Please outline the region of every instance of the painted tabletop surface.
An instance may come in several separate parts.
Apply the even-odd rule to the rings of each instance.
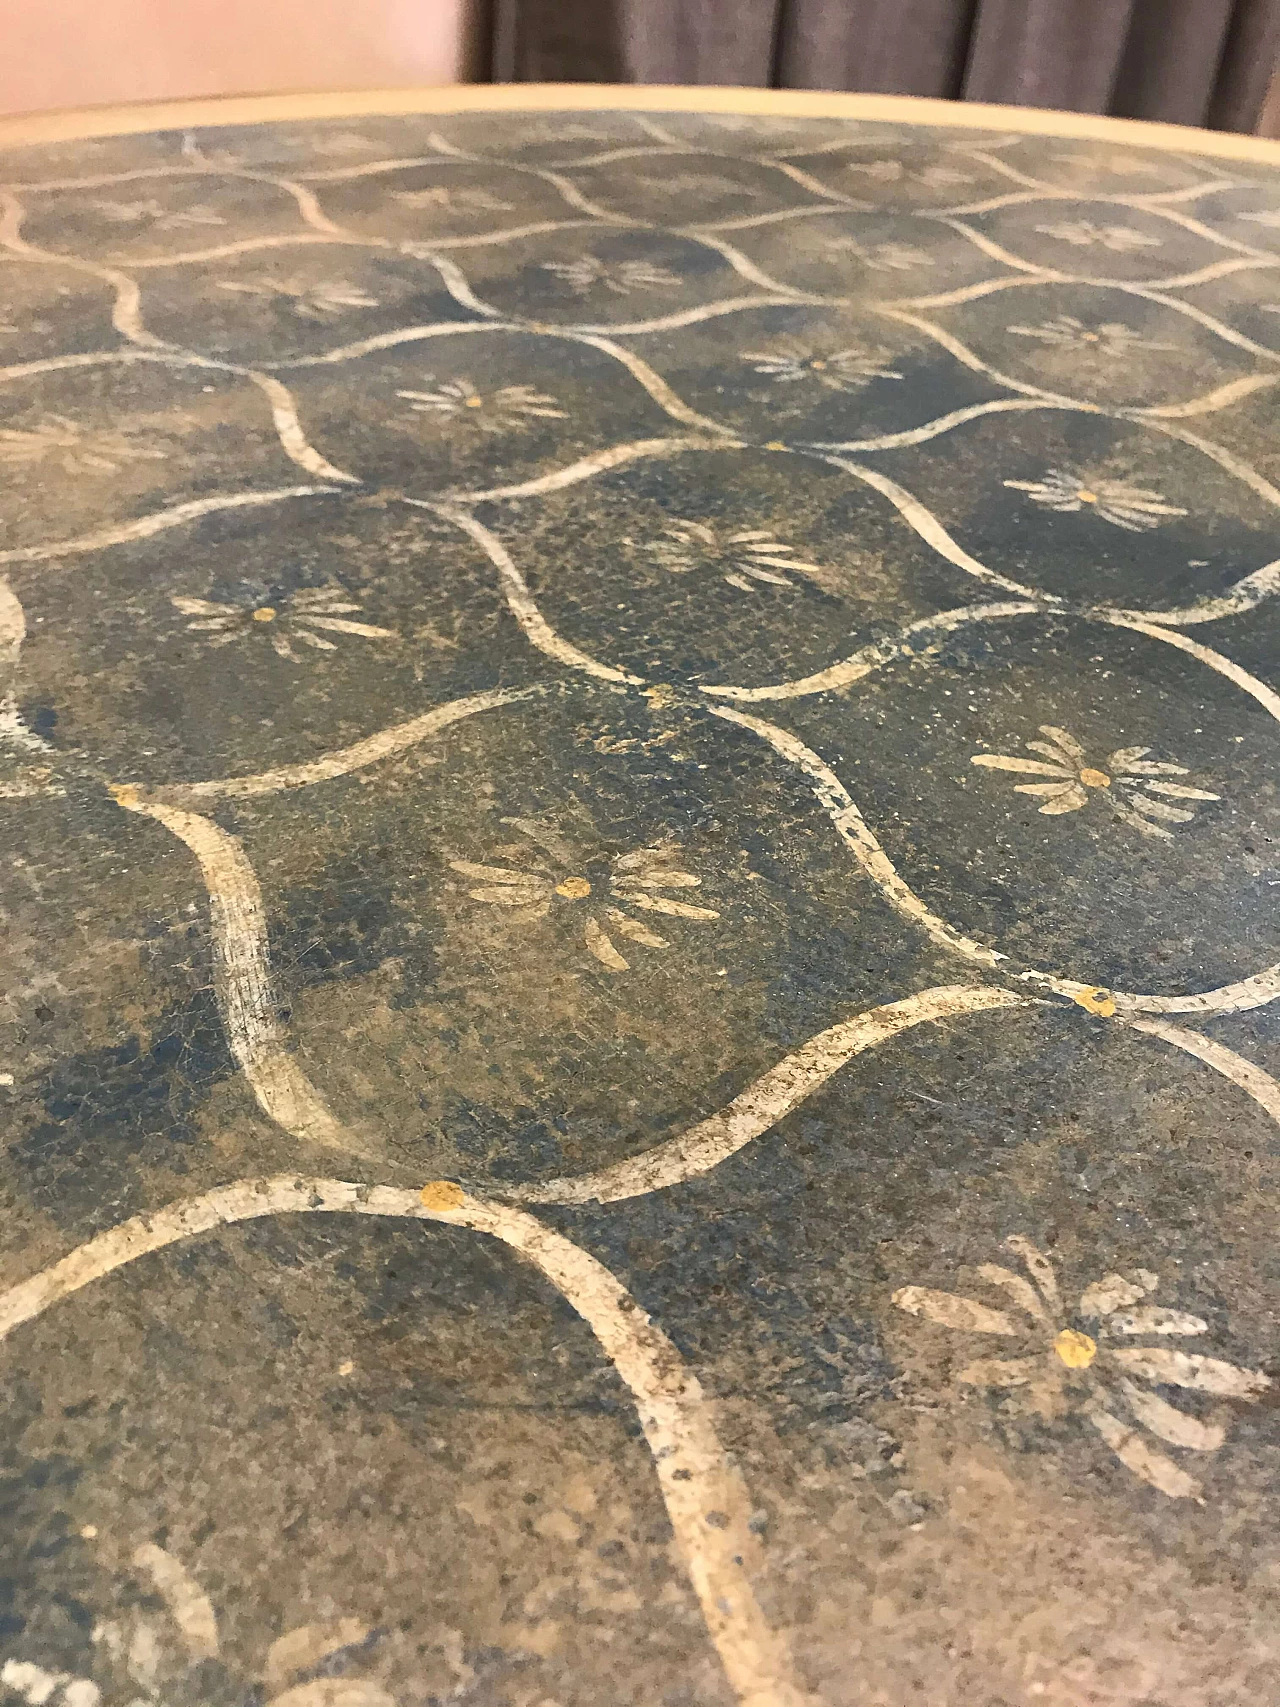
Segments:
[[[1280,1049],[1276,377],[1280,360],[1280,169],[1136,142],[855,120],[630,112],[428,115],[200,128],[10,149],[0,160],[0,830],[5,939],[0,1010],[0,1700],[38,1707],[276,1703],[278,1707],[893,1707],[912,1699],[970,1707],[1214,1707],[1275,1700],[1280,1544],[1276,1211]]]

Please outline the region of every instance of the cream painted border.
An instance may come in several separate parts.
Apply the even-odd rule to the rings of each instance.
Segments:
[[[374,116],[559,110],[724,113],[856,119],[984,130],[996,129],[1158,148],[1234,160],[1280,165],[1280,141],[1190,127],[1052,110],[899,96],[697,86],[577,84],[466,85],[382,91],[240,96],[91,108],[0,119],[0,148],[195,127]]]

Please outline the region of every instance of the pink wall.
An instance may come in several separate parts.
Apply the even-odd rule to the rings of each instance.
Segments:
[[[462,74],[465,0],[0,0],[0,112],[10,113],[62,107],[216,94],[404,86],[457,81]]]

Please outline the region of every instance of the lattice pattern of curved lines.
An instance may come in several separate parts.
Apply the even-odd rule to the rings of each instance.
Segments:
[[[770,1629],[751,1590],[756,1548],[745,1487],[720,1445],[697,1382],[668,1340],[597,1261],[514,1204],[605,1203],[656,1191],[709,1170],[773,1126],[855,1056],[921,1023],[1054,1001],[1130,1027],[1207,1063],[1280,1120],[1280,1087],[1262,1068],[1175,1020],[1235,1013],[1280,997],[1280,963],[1250,970],[1214,989],[1167,995],[1115,990],[1014,961],[938,916],[901,876],[835,768],[759,708],[844,690],[971,627],[1067,615],[1145,636],[1218,675],[1280,721],[1280,695],[1187,630],[1251,611],[1280,588],[1280,562],[1254,569],[1221,594],[1172,610],[1082,606],[998,572],[970,554],[917,495],[864,459],[873,452],[924,445],[986,418],[1049,411],[1106,416],[1176,440],[1274,508],[1280,493],[1258,470],[1189,424],[1277,384],[1279,355],[1177,292],[1280,266],[1280,258],[1195,216],[1198,200],[1252,182],[1194,162],[1192,182],[1172,190],[1090,195],[1108,211],[1090,221],[1070,216],[1076,193],[1009,163],[1004,138],[950,141],[951,165],[915,173],[937,205],[894,214],[949,230],[998,273],[935,295],[889,295],[911,246],[847,242],[887,293],[859,306],[923,335],[1002,394],[897,432],[831,442],[749,438],[692,405],[625,340],[772,307],[840,308],[850,297],[792,286],[765,271],[734,238],[768,223],[863,209],[877,182],[902,179],[896,162],[870,161],[841,187],[793,161],[823,149],[784,147],[730,157],[808,199],[800,208],[662,226],[602,204],[577,179],[603,163],[698,159],[666,185],[669,196],[713,194],[720,153],[635,114],[633,144],[602,149],[585,143],[547,164],[500,161],[547,193],[563,217],[526,221],[502,198],[470,191],[472,215],[518,217],[424,243],[353,230],[326,212],[326,194],[411,166],[495,162],[433,131],[418,156],[301,169],[292,177],[250,166],[188,132],[169,161],[140,170],[54,179],[0,188],[0,248],[17,262],[67,267],[110,288],[120,346],[0,368],[0,385],[63,371],[153,366],[240,377],[262,393],[282,450],[305,478],[283,488],[202,495],[72,537],[0,550],[0,565],[14,572],[178,529],[209,514],[368,491],[362,471],[341,467],[306,435],[289,381],[295,371],[342,368],[376,351],[522,336],[586,347],[623,368],[673,425],[666,434],[611,444],[534,477],[494,487],[395,495],[469,537],[490,561],[498,589],[528,642],[565,671],[641,695],[655,684],[576,645],[547,620],[514,554],[476,512],[483,503],[556,493],[630,464],[743,450],[822,464],[876,492],[940,559],[975,581],[978,601],[935,613],[805,676],[753,685],[664,682],[661,687],[759,739],[802,777],[848,851],[910,930],[997,982],[945,984],[849,1017],[787,1055],[717,1113],[650,1152],[590,1173],[482,1196],[442,1180],[418,1192],[321,1178],[241,1180],[120,1225],[0,1297],[0,1337],[75,1290],[145,1253],[226,1223],[276,1213],[356,1213],[444,1221],[499,1238],[534,1265],[583,1316],[634,1396],[687,1568],[734,1691],[754,1707],[801,1703],[784,1634]],[[475,716],[533,715],[551,686],[489,690],[447,703],[306,762],[149,789],[123,777],[109,785],[118,806],[156,822],[191,850],[209,895],[219,1009],[232,1052],[265,1114],[297,1140],[356,1157],[361,1149],[301,1070],[275,997],[261,890],[242,845],[204,811],[214,804],[316,786],[379,764]],[[320,242],[410,257],[433,271],[460,317],[399,328],[289,361],[236,364],[169,343],[146,324],[147,287],[155,270]],[[992,364],[942,322],[953,306],[1061,282],[1159,305],[1246,359],[1247,371],[1177,403],[1109,407],[1035,385]],[[671,269],[640,261],[604,262],[587,247],[594,236],[622,231],[677,237],[734,274],[737,294],[655,314],[549,325],[488,303],[468,279],[468,250],[564,231],[580,246],[574,260],[545,265],[569,294],[603,291],[616,302],[678,284]],[[31,213],[64,191],[121,197],[113,221],[165,230],[162,251],[118,266],[44,248],[24,235]],[[221,217],[200,200],[175,211],[149,196],[153,181],[205,189],[220,178],[264,186],[293,201],[299,232],[224,241]],[[1083,477],[1057,471],[1025,489],[1029,512],[1093,505],[1119,527],[1141,528],[1172,508],[1145,490],[1087,488]],[[778,348],[743,354],[782,386],[805,374],[839,391],[898,376],[883,361]],[[1007,329],[1024,343],[1055,350],[1093,342],[1121,362],[1136,336],[1114,321],[1094,326],[1064,314]],[[321,326],[362,301],[360,286],[235,285],[238,291],[274,292]],[[727,578],[784,581],[797,565],[785,544],[741,534]],[[1011,248],[998,216],[1034,203],[1050,207],[1034,231],[1059,248],[1061,266],[1032,261]],[[1139,266],[1164,225],[1195,236],[1212,258],[1172,277]],[[0,663],[13,680],[26,627],[18,592],[0,582]],[[513,385],[488,400],[499,417],[556,416],[554,397]],[[399,394],[422,413],[487,406],[457,383]],[[343,605],[314,606],[310,645],[332,646],[317,629],[351,627]],[[193,623],[218,632],[239,617],[187,600]],[[976,168],[1001,180],[999,194],[964,199]],[[408,205],[445,206],[449,191],[395,192]],[[1001,758],[1004,767],[1048,774],[1054,789],[1054,763]],[[690,536],[666,547],[669,555],[718,544]],[[876,134],[857,130],[826,146],[843,149]]]

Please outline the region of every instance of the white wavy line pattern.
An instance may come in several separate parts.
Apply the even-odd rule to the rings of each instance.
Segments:
[[[637,114],[646,143],[537,166],[505,160],[500,165],[551,187],[576,217],[479,230],[420,245],[346,231],[324,211],[325,186],[439,161],[492,162],[433,134],[430,154],[281,175],[207,156],[190,133],[171,164],[0,188],[0,249],[13,263],[75,270],[109,288],[120,348],[28,360],[0,369],[0,384],[16,386],[49,374],[142,361],[242,375],[264,393],[283,452],[320,484],[200,496],[70,538],[0,551],[0,563],[19,571],[178,529],[220,512],[354,492],[367,476],[340,468],[307,437],[298,402],[284,377],[440,338],[518,334],[590,347],[621,368],[683,432],[581,450],[541,472],[481,489],[395,494],[461,530],[487,558],[509,610],[532,647],[555,666],[624,694],[645,688],[641,679],[582,651],[547,622],[498,526],[475,515],[477,506],[533,500],[633,463],[751,447],[750,438],[690,405],[651,359],[623,341],[711,323],[771,309],[847,309],[853,299],[811,292],[773,275],[723,233],[757,233],[796,220],[858,214],[866,205],[790,160],[851,146],[843,141],[752,155],[695,146]],[[1089,198],[1149,215],[1229,255],[1171,277],[1135,282],[1041,266],[967,224],[968,215],[1077,197],[1000,159],[1001,141],[964,145],[963,155],[1018,189],[949,207],[895,212],[926,235],[940,225],[958,233],[997,270],[982,280],[924,297],[858,301],[854,306],[920,332],[1001,394],[905,428],[828,443],[769,443],[766,448],[818,459],[877,492],[932,551],[966,576],[1016,597],[938,612],[802,678],[755,686],[686,684],[680,691],[717,719],[748,732],[806,781],[818,805],[884,900],[937,948],[1008,983],[943,985],[861,1012],[807,1040],[719,1110],[655,1149],[586,1174],[511,1188],[507,1197],[550,1205],[615,1203],[707,1176],[823,1087],[848,1061],[915,1026],[1064,1000],[1191,1055],[1226,1077],[1280,1123],[1280,1084],[1223,1043],[1157,1016],[1224,1016],[1280,998],[1280,964],[1214,990],[1167,997],[1105,990],[1010,961],[940,918],[903,880],[835,770],[795,734],[736,707],[844,691],[897,661],[922,656],[963,626],[1064,612],[1064,601],[1004,576],[972,556],[913,492],[865,458],[924,444],[987,417],[1052,409],[1129,421],[1188,445],[1269,505],[1280,509],[1280,490],[1233,450],[1181,424],[1231,406],[1275,383],[1278,354],[1175,292],[1280,265],[1280,257],[1227,236],[1180,206],[1242,181],[1215,175],[1171,191]],[[423,1190],[294,1177],[239,1181],[117,1226],[0,1296],[0,1338],[65,1297],[143,1254],[240,1220],[287,1213],[356,1213],[441,1221],[497,1238],[534,1266],[585,1319],[635,1399],[678,1544],[732,1689],[743,1707],[804,1707],[785,1639],[765,1619],[750,1583],[758,1556],[746,1488],[719,1443],[702,1392],[671,1343],[596,1260],[525,1212],[441,1181]],[[432,269],[466,318],[381,331],[287,361],[248,367],[169,344],[146,326],[143,287],[128,269],[34,245],[23,233],[27,202],[152,179],[177,185],[195,178],[271,184],[292,199],[300,229],[142,257],[134,267],[145,274],[268,250],[396,251]],[[340,782],[480,714],[534,701],[548,689],[492,689],[444,704],[308,761],[148,790],[126,782],[112,787],[119,806],[161,825],[192,853],[208,897],[217,1002],[232,1054],[268,1120],[297,1141],[376,1159],[374,1149],[339,1120],[306,1076],[278,1011],[262,890],[240,840],[195,807]],[[1010,378],[927,315],[934,310],[1043,286],[1120,292],[1174,312],[1263,365],[1186,401],[1115,410]],[[556,325],[509,313],[480,296],[466,269],[469,251],[582,229],[638,242],[655,233],[700,246],[753,290],[610,322],[587,318]],[[585,193],[572,173],[634,157],[751,161],[781,193],[815,195],[815,204],[663,226],[612,211]],[[1223,593],[1168,612],[1108,608],[1075,613],[1164,643],[1218,674],[1280,722],[1280,693],[1181,630],[1250,613],[1280,590],[1280,558],[1241,576]],[[0,693],[10,693],[27,627],[17,592],[0,581]],[[5,696],[0,719],[17,717]]]
[[[584,1204],[616,1202],[674,1186],[709,1172],[764,1133],[816,1092],[850,1059],[916,1025],[957,1016],[1029,1005],[1031,999],[995,986],[945,986],[877,1007],[818,1034],[775,1066],[718,1112],[658,1147],[590,1174],[513,1188],[507,1195],[521,1202],[543,1204]]]
[[[295,1176],[242,1180],[123,1223],[81,1246],[60,1261],[0,1296],[0,1340],[62,1299],[146,1255],[221,1227],[274,1215],[324,1213],[392,1217],[466,1227],[500,1241],[541,1274],[589,1326],[604,1353],[632,1394],[680,1552],[731,1686],[744,1707],[805,1707],[807,1699],[795,1680],[786,1638],[768,1624],[751,1581],[759,1567],[760,1545],[750,1526],[751,1503],[740,1474],[720,1443],[701,1387],[672,1344],[602,1263],[519,1208],[476,1199],[449,1185],[416,1190]]]
[[[1004,962],[1009,975],[1095,1010],[1100,987],[1038,969],[1014,970],[1006,955],[968,937],[937,915],[903,880],[836,772],[796,736],[772,723],[725,706],[715,706],[712,714],[750,730],[808,777],[814,795],[863,870],[897,912],[923,930],[932,941],[971,962],[994,970]],[[1247,1011],[1280,998],[1280,963],[1214,989],[1178,996],[1108,990],[1103,992],[1109,1012],[1126,1016],[1139,1013],[1219,1015]],[[1190,655],[1231,682],[1280,722],[1280,695],[1227,658],[1185,635],[1138,616],[1100,610],[1083,614],[1093,620],[1142,633]],[[845,667],[864,675],[913,652],[909,644],[900,644],[850,659]],[[978,621],[1015,617],[1048,608],[1043,604],[987,606]],[[949,613],[947,627],[956,627],[959,613]],[[806,692],[804,682],[786,685]],[[775,689],[773,697],[788,697]]]
[[[185,502],[131,521],[114,524],[87,534],[42,546],[18,547],[0,551],[0,564],[28,564],[41,563],[151,537],[205,516],[224,511],[273,505],[291,499],[331,494],[342,489],[334,486],[303,485],[260,492],[234,493]]]
[[[1132,1029],[1163,1041],[1202,1061],[1243,1090],[1280,1125],[1280,1083],[1264,1069],[1213,1038],[1164,1021],[1137,1019],[1128,1022]]]
[[[230,1050],[252,1088],[264,1113],[291,1135],[307,1142],[362,1155],[361,1145],[343,1129],[289,1051],[272,980],[265,911],[259,882],[238,840],[206,817],[159,801],[147,801],[128,785],[114,789],[116,801],[125,809],[155,819],[190,849],[198,862],[210,902],[216,996]]]

